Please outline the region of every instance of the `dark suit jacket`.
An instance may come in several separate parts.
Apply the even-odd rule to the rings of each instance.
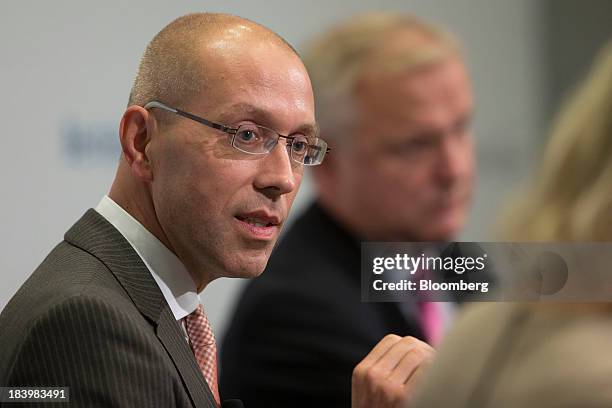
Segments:
[[[125,238],[108,222],[94,210],[90,210],[65,234],[65,240],[55,248],[13,297],[0,316],[0,386],[68,386],[71,406],[141,407],[216,407],[215,402],[181,329],[149,271]]]
[[[362,303],[360,288],[360,249],[358,243],[335,223],[316,203],[295,222],[272,255],[265,273],[249,284],[237,306],[234,318],[224,340],[221,352],[220,388],[226,397],[240,396],[247,407],[350,407],[352,369],[387,334],[411,335],[422,338],[422,332],[416,319],[405,318],[395,303]]]

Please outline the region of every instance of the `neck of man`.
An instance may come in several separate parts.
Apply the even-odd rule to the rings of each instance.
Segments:
[[[409,231],[386,230],[377,225],[375,220],[364,218],[354,212],[346,210],[349,206],[342,202],[336,199],[332,193],[326,194],[322,189],[318,191],[317,203],[331,216],[331,218],[358,241],[383,242],[449,242],[455,239],[451,236],[432,236],[426,237],[420,234]]]
[[[171,244],[158,219],[155,208],[148,185],[133,178],[126,174],[129,170],[126,164],[121,160],[117,174],[108,195],[111,199],[133,217],[181,260],[192,277],[197,287],[198,292],[202,291],[208,282],[198,278],[193,272],[194,267],[190,262],[186,262],[175,249]]]
[[[385,241],[386,239],[368,228],[362,223],[346,211],[346,207],[331,195],[326,194],[319,190],[317,201],[322,208],[330,215],[333,220],[358,241]]]

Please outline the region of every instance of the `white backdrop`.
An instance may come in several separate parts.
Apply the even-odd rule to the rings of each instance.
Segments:
[[[141,55],[148,41],[166,24],[177,16],[193,11],[224,11],[250,18],[275,30],[298,48],[311,36],[340,18],[362,11],[373,9],[410,11],[445,25],[465,42],[477,97],[476,131],[479,155],[479,188],[469,226],[463,239],[486,239],[497,209],[505,196],[531,165],[541,133],[545,108],[543,104],[545,66],[540,8],[535,0],[508,0],[316,1],[161,1],[3,1],[0,6],[0,73],[1,179],[0,224],[3,233],[0,239],[0,309],[4,306],[16,290],[84,210],[95,205],[110,186],[118,158],[117,129]],[[224,330],[229,309],[241,282],[225,279],[213,283],[205,292],[204,302],[218,334]],[[307,179],[294,208],[302,208],[312,194]]]

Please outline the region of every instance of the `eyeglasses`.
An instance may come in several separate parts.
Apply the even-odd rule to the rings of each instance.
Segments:
[[[298,163],[308,166],[313,166],[321,164],[326,154],[331,150],[323,139],[316,137],[307,137],[303,135],[293,136],[288,136],[282,135],[271,129],[265,127],[252,124],[243,124],[236,128],[231,127],[216,123],[184,111],[170,107],[158,101],[151,101],[144,105],[144,109],[159,108],[174,113],[215,129],[225,132],[231,136],[231,145],[238,150],[245,153],[257,155],[264,155],[270,153],[277,144],[280,138],[286,139],[286,145],[289,149],[291,159]]]

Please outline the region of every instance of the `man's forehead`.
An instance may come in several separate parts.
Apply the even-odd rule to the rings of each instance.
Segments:
[[[300,59],[289,46],[274,34],[259,27],[238,24],[225,29],[200,48],[198,69],[203,77],[202,85],[190,106],[193,112],[233,127],[239,120],[255,120],[258,124],[280,131],[292,131],[299,129],[314,133],[316,128],[312,90],[307,73]]]
[[[406,108],[417,107],[432,103],[449,102],[449,99],[471,99],[471,88],[468,77],[461,59],[457,57],[451,57],[433,63],[396,73],[386,73],[368,77],[359,82],[355,95],[360,105],[367,110],[388,110],[403,104]]]
[[[277,131],[280,121],[277,115],[287,115],[292,113],[299,114],[303,114],[303,118],[295,123],[295,125],[290,131],[297,132],[310,135],[314,135],[318,134],[318,125],[313,118],[307,118],[307,112],[277,112],[273,109],[269,109],[263,106],[259,106],[253,103],[241,102],[237,102],[228,105],[220,110],[218,117],[221,122],[231,123],[238,118],[251,120],[260,125],[272,128]]]

